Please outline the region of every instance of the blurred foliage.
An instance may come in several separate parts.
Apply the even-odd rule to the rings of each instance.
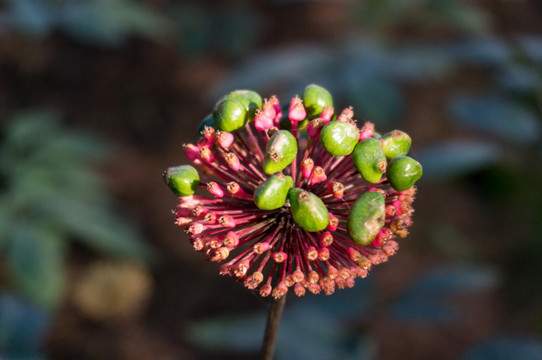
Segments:
[[[67,280],[66,259],[72,238],[105,255],[143,261],[149,258],[149,249],[135,228],[113,210],[113,201],[93,165],[99,160],[103,160],[108,154],[104,144],[84,134],[64,129],[58,122],[56,113],[41,110],[18,113],[3,123],[0,150],[0,271],[7,274],[6,281],[0,285],[15,295],[0,291],[0,354],[9,358],[38,358],[31,352],[38,351],[43,333],[49,325],[50,316],[46,314],[54,311],[62,300]]]
[[[458,324],[465,320],[466,314],[450,300],[459,294],[474,294],[494,289],[500,279],[494,269],[477,266],[455,266],[432,269],[430,273],[421,276],[404,291],[388,303],[383,303],[370,277],[359,281],[354,288],[341,290],[330,296],[316,296],[308,295],[298,300],[285,309],[277,342],[277,359],[285,360],[302,359],[320,359],[324,360],[341,359],[375,359],[377,344],[367,331],[373,314],[383,314],[386,319],[394,323],[405,322],[412,324],[430,324],[437,323]],[[261,343],[266,316],[263,312],[249,315],[229,316],[201,320],[189,329],[188,336],[196,344],[216,352],[256,353]]]
[[[55,113],[37,110],[17,114],[4,126],[0,152],[0,177],[1,181],[0,204],[1,221],[0,234],[0,250],[10,276],[12,287],[21,295],[40,306],[51,310],[57,305],[62,295],[65,280],[64,259],[69,240],[73,238],[96,250],[108,255],[145,260],[148,255],[148,249],[138,232],[113,210],[113,202],[97,172],[92,166],[93,162],[104,158],[108,153],[104,145],[95,139],[83,134],[63,129],[57,121]]]
[[[139,36],[156,39],[164,35],[171,26],[170,22],[166,17],[135,1],[129,0],[110,1],[106,0],[95,0],[91,1],[83,0],[6,0],[5,8],[0,14],[0,31],[16,30],[33,37],[43,37],[49,35],[54,29],[61,29],[78,39],[82,41],[107,46],[118,46],[131,36]]]
[[[387,29],[405,25],[415,27],[418,31],[451,30],[460,31],[475,34],[480,34],[488,32],[490,27],[488,14],[472,5],[469,0],[370,0],[361,2],[358,6],[359,21],[374,31],[383,32]]]

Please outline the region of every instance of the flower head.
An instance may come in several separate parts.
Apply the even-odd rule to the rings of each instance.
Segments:
[[[174,212],[177,224],[185,229],[195,250],[203,253],[207,259],[223,263],[219,273],[235,277],[251,290],[259,289],[261,296],[282,297],[291,287],[298,297],[308,292],[331,294],[338,288],[352,287],[356,278],[365,277],[372,266],[384,262],[398,251],[397,238],[405,238],[412,223],[413,203],[416,191],[414,184],[422,175],[422,167],[417,161],[407,156],[411,143],[410,137],[398,129],[382,136],[374,132],[374,125],[368,122],[358,127],[351,107],[334,116],[332,98],[325,88],[309,84],[301,97],[294,97],[282,112],[277,96],[264,101],[256,92],[241,89],[227,95],[217,104],[212,123],[207,120],[198,143],[184,146],[187,157],[200,171],[189,165],[171,167],[164,174],[164,179],[180,200]]]

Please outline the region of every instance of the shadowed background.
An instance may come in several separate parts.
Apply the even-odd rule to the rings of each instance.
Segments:
[[[414,224],[397,254],[352,288],[327,296],[288,297],[277,349],[276,359],[542,359],[542,191],[542,120],[542,5],[536,0],[459,1],[455,0],[280,1],[64,0],[0,0],[0,359],[257,359],[269,303],[231,279],[218,276],[218,265],[204,261],[193,249],[169,212],[177,202],[160,177],[166,167],[186,163],[181,144],[196,140],[198,125],[222,95],[234,89],[249,88],[268,98],[275,93],[283,103],[313,82],[331,91],[337,109],[352,105],[358,122],[371,121],[381,133],[398,128],[412,135],[412,155],[425,167],[415,204]]]

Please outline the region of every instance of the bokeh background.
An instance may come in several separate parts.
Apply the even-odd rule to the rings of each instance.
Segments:
[[[186,163],[181,145],[196,138],[198,125],[222,95],[237,88],[251,88],[266,97],[277,94],[284,103],[310,83],[318,83],[333,92],[337,108],[353,105],[358,121],[373,121],[380,132],[401,128],[414,138],[412,155],[424,165],[411,235],[402,241],[400,252],[353,288],[333,294],[288,299],[278,343],[276,359],[515,359],[542,359],[542,3],[537,0],[400,0],[332,1],[318,0],[228,1],[126,0],[1,0],[0,5],[0,359],[133,359],[257,359],[269,300],[260,298],[229,278],[219,277],[217,264],[208,263],[195,253],[170,213],[177,201],[160,179],[167,166]]]

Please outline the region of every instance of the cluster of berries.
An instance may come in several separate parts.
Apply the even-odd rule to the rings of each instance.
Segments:
[[[404,239],[412,222],[413,204],[416,191],[414,184],[422,175],[422,165],[407,155],[412,139],[404,132],[395,130],[383,135],[376,133],[372,123],[366,122],[358,128],[351,107],[335,113],[332,96],[325,88],[313,84],[306,87],[301,98],[296,96],[282,108],[277,97],[264,100],[256,92],[248,90],[233,91],[218,102],[213,113],[204,119],[200,128],[201,137],[196,144],[183,145],[186,156],[200,171],[189,165],[170,167],[164,173],[164,180],[181,201],[174,211],[177,224],[185,229],[195,250],[204,253],[207,259],[223,263],[219,272],[238,278],[249,289],[258,289],[261,296],[282,297],[291,287],[299,297],[307,292],[331,294],[338,288],[352,287],[356,277],[365,277],[372,266],[387,261],[398,249],[397,237]]]

